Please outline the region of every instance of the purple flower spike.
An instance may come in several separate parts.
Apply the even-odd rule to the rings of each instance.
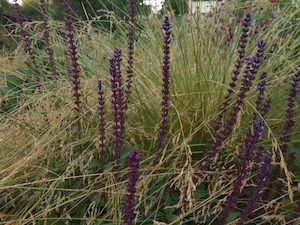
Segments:
[[[247,13],[244,20],[241,22],[241,25],[244,27],[250,27],[252,24],[252,19],[251,14]]]
[[[262,139],[264,136],[265,131],[264,130],[263,124],[264,124],[263,120],[259,119],[255,121],[255,128],[256,126],[258,130],[257,131],[257,132],[259,139]]]
[[[21,35],[24,42],[24,49],[25,51],[28,55],[32,63],[34,72],[35,74],[36,87],[39,93],[40,91],[41,93],[41,77],[40,68],[36,61],[36,58],[33,52],[33,50],[31,46],[29,38],[27,37],[25,29],[23,16],[21,14],[20,7],[17,2],[17,0],[14,0],[16,10],[16,14],[18,25],[19,23],[19,31]]]
[[[112,97],[111,99],[114,121],[113,131],[114,145],[115,170],[119,171],[120,165],[120,157],[121,151],[124,141],[125,126],[124,125],[125,121],[124,104],[125,95],[124,94],[124,90],[122,85],[121,66],[122,56],[122,52],[120,49],[116,49],[110,61],[111,86]]]
[[[54,51],[50,42],[50,34],[49,29],[48,18],[47,13],[45,0],[40,0],[40,2],[39,2],[42,15],[43,25],[43,34],[45,42],[47,46],[46,50],[48,54],[49,58],[49,62],[53,79],[57,79],[57,75],[55,63]]]
[[[100,168],[100,172],[102,173],[104,169],[104,163],[105,145],[105,128],[106,124],[105,119],[105,99],[101,80],[98,80],[98,100],[99,118],[99,154]]]
[[[263,120],[255,120],[252,125],[250,130],[247,135],[244,143],[244,147],[241,155],[242,161],[236,173],[236,178],[233,184],[233,189],[229,196],[227,198],[223,206],[223,210],[220,216],[217,221],[217,224],[222,225],[228,216],[229,213],[234,205],[235,205],[238,198],[243,188],[243,181],[247,174],[250,174],[250,161],[256,159],[252,156],[254,156],[254,152],[257,148],[257,143],[260,138],[262,138],[264,132],[263,131],[263,127],[264,125]]]
[[[295,104],[297,93],[298,93],[300,77],[300,71],[297,72],[297,73],[293,75],[290,87],[290,94],[288,100],[288,107],[286,113],[286,118],[284,128],[282,135],[279,140],[279,144],[280,148],[283,153],[286,153],[288,144],[290,141],[292,134],[293,129],[295,122],[294,114],[296,103]],[[277,198],[279,196],[283,193],[283,189],[284,185],[281,181],[277,185],[275,197]],[[293,161],[295,160],[291,160],[295,157],[292,152],[290,153],[288,161],[292,164],[288,164],[288,168],[291,168],[293,165]],[[272,174],[271,181],[275,180],[277,174],[279,169],[277,166]],[[280,157],[278,153],[276,156],[276,160],[279,161]]]
[[[133,223],[135,216],[134,210],[135,208],[135,199],[136,187],[139,176],[139,170],[138,172],[139,167],[139,163],[141,159],[141,155],[136,151],[132,151],[128,153],[129,165],[130,168],[128,181],[127,192],[127,196],[125,206],[123,212],[124,210],[124,224],[127,225],[133,225]]]
[[[127,71],[126,88],[126,101],[128,101],[128,99],[131,93],[133,74],[134,53],[134,48],[136,32],[136,21],[137,13],[136,0],[128,0],[129,15],[128,34],[128,59],[127,63],[128,63],[127,67]],[[126,104],[125,108],[127,106]]]
[[[298,71],[292,78],[291,84],[290,87],[290,94],[288,100],[288,107],[286,113],[286,118],[283,133],[280,139],[280,148],[282,152],[286,152],[287,148],[287,146],[291,138],[292,134],[292,132],[295,122],[294,114],[295,108],[296,102],[295,104],[297,94],[299,89],[300,77],[300,71]]]
[[[252,85],[252,83],[259,68],[262,64],[263,56],[265,48],[265,43],[261,40],[258,44],[258,49],[256,55],[249,59],[246,67],[244,73],[244,75],[240,89],[236,102],[231,112],[227,121],[225,121],[224,126],[217,131],[216,137],[216,141],[212,144],[210,148],[207,152],[205,157],[202,163],[196,171],[196,175],[201,178],[203,177],[203,172],[207,171],[217,156],[223,148],[225,143],[226,143],[227,139],[230,135],[238,117],[239,112],[240,112],[245,101],[246,95],[249,91]]]
[[[239,45],[237,62],[236,62],[232,77],[231,78],[231,82],[227,91],[227,95],[225,96],[224,101],[217,119],[217,124],[215,128],[213,129],[216,131],[220,129],[224,116],[227,111],[227,108],[230,102],[233,91],[237,84],[238,77],[240,73],[246,57],[245,50],[247,43],[248,43],[249,29],[252,23],[252,19],[250,14],[247,14],[241,24],[242,26],[242,34],[241,34],[238,47]]]
[[[269,111],[271,107],[272,101],[270,98],[268,98],[263,106],[263,108],[261,110],[261,116],[264,117]]]
[[[250,198],[245,208],[241,214],[237,223],[235,224],[239,225],[243,225],[251,214],[256,208],[266,188],[266,182],[271,170],[271,164],[272,160],[270,155],[268,154],[261,154],[260,161],[261,159],[260,171],[260,173],[257,177],[255,182],[255,186],[252,188]]]
[[[76,116],[77,126],[79,134],[79,136],[81,132],[80,115],[81,111],[80,88],[80,67],[78,61],[77,47],[76,47],[74,34],[72,16],[71,10],[72,11],[70,4],[70,0],[63,0],[64,8],[64,15],[66,34],[65,39],[66,43],[65,43],[68,51],[70,62],[70,69],[71,75],[70,75],[73,87],[74,104],[75,106]]]
[[[266,79],[268,75],[268,74],[264,72],[264,73],[261,74],[260,79],[260,80],[257,87],[258,93],[257,99],[256,102],[256,107],[257,111],[261,114],[263,110],[263,102],[265,95],[266,87],[267,83]]]
[[[162,92],[162,103],[161,101],[162,110],[161,115],[162,117],[159,128],[159,133],[157,139],[155,148],[156,154],[156,158],[154,162],[155,163],[157,163],[161,155],[161,151],[169,130],[169,113],[170,91],[170,53],[171,33],[171,29],[172,29],[171,25],[167,16],[165,16],[162,26],[162,29],[164,33],[163,57],[163,62],[162,73],[163,77]]]

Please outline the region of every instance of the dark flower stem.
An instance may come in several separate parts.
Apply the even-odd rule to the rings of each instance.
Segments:
[[[169,21],[169,17],[165,15],[164,20],[162,25],[162,29],[164,33],[163,57],[163,62],[162,73],[163,77],[162,82],[163,80],[162,87],[162,100],[161,105],[162,109],[161,113],[161,121],[159,127],[159,131],[155,146],[156,156],[154,163],[158,162],[161,156],[161,152],[167,136],[169,129],[169,121],[170,89],[170,54],[171,32],[172,28]]]
[[[295,124],[294,111],[295,111],[296,101],[297,94],[299,90],[300,76],[300,71],[299,71],[293,75],[290,86],[290,92],[288,100],[288,105],[286,113],[286,117],[283,131],[282,135],[279,140],[279,146],[281,151],[285,154],[287,151],[287,147],[291,139],[293,128]],[[274,198],[278,198],[283,192],[284,185],[282,181],[278,181],[280,182],[276,184],[276,192]],[[278,166],[277,166],[272,173],[270,177],[270,182],[274,181],[280,172]],[[293,165],[296,157],[293,152],[289,154],[288,162],[289,160],[291,164],[287,164],[290,169]],[[280,157],[278,153],[277,153],[276,157],[276,161],[280,161]],[[268,195],[270,194],[269,191],[265,194]]]
[[[67,75],[71,82],[72,78],[72,72],[70,64],[69,53],[67,48],[64,48],[64,54],[66,65],[65,67],[67,72]],[[67,34],[66,32],[62,31],[62,38],[65,45],[66,46],[68,45],[68,41]]]
[[[272,160],[270,155],[268,154],[261,154],[261,158],[260,156],[261,162],[260,169],[260,173],[257,177],[255,182],[255,186],[253,187],[251,192],[251,196],[239,218],[238,222],[235,224],[239,225],[243,225],[246,221],[248,218],[256,208],[266,188],[266,182],[271,170],[271,164]]]
[[[217,124],[214,130],[217,131],[221,127],[224,116],[227,111],[227,108],[230,102],[233,91],[237,84],[238,77],[241,71],[243,65],[245,61],[245,49],[248,41],[249,31],[249,27],[250,27],[252,23],[252,19],[250,14],[247,14],[241,24],[242,26],[242,32],[238,45],[239,46],[238,51],[238,56],[233,73],[229,87],[227,91],[227,95],[225,96],[224,101],[217,119]]]
[[[251,173],[249,167],[251,160],[255,161],[259,160],[263,148],[257,145],[258,140],[263,138],[264,134],[264,125],[263,118],[270,109],[271,102],[268,98],[266,104],[262,104],[265,97],[267,73],[261,73],[260,80],[257,87],[258,92],[256,102],[256,109],[261,115],[262,119],[257,119],[257,114],[258,113],[254,112],[253,123],[250,130],[246,136],[244,147],[242,154],[239,158],[242,160],[240,165],[236,173],[236,178],[233,184],[233,190],[226,200],[224,204],[223,211],[220,216],[218,220],[218,224],[223,224],[227,217],[230,211],[235,204],[242,190],[243,186],[243,181],[247,174]],[[255,152],[258,151],[256,155],[257,158],[255,158]]]
[[[118,171],[120,167],[120,159],[121,151],[124,141],[124,136],[125,128],[124,124],[125,120],[124,107],[123,109],[124,103],[124,90],[122,85],[121,66],[122,56],[122,52],[120,49],[116,49],[113,54],[110,60],[111,89],[112,95],[111,99],[113,115],[114,119],[113,132],[115,166],[115,170]]]
[[[256,148],[257,143],[259,139],[263,137],[264,132],[263,131],[263,124],[264,126],[263,120],[259,119],[255,120],[251,127],[251,129],[248,133],[245,140],[244,147],[242,153],[242,161],[236,173],[236,178],[233,184],[233,189],[231,193],[227,198],[224,204],[222,213],[218,219],[217,224],[222,225],[220,224],[224,224],[224,222],[227,218],[230,211],[235,204],[243,188],[243,181],[247,174],[251,174],[250,173],[249,169],[250,161],[253,160],[254,151]]]
[[[126,87],[126,102],[128,102],[128,98],[130,97],[133,79],[133,74],[134,54],[134,48],[136,32],[136,23],[137,11],[136,0],[128,0],[129,19],[128,30],[128,53],[127,70]]]
[[[268,75],[267,73],[263,72],[260,77],[260,80],[257,87],[258,93],[258,95],[256,101],[256,109],[261,115],[264,114],[263,108],[264,109],[263,101],[265,97],[266,91],[267,80],[266,79]],[[255,114],[255,118],[257,116],[256,112]]]
[[[64,8],[64,17],[66,33],[65,39],[70,61],[70,65],[71,79],[73,87],[74,104],[75,106],[76,116],[77,126],[79,134],[80,136],[81,130],[80,115],[82,108],[81,109],[80,90],[80,69],[78,61],[77,46],[76,48],[75,39],[73,25],[71,8],[70,4],[70,0],[63,0]]]
[[[258,47],[258,50],[255,56],[248,60],[247,66],[246,66],[242,83],[237,99],[232,111],[229,116],[229,119],[225,122],[223,127],[217,131],[216,137],[216,141],[212,144],[210,148],[207,152],[205,157],[202,163],[196,172],[196,174],[199,178],[203,177],[203,172],[207,171],[213,162],[216,157],[220,152],[222,150],[227,139],[230,135],[232,131],[233,127],[236,122],[239,112],[240,112],[245,101],[246,95],[249,91],[256,74],[259,68],[262,64],[264,51],[265,51],[265,44],[262,40],[257,43]]]
[[[40,68],[36,61],[36,58],[33,52],[33,50],[31,46],[30,41],[27,35],[26,34],[25,28],[22,15],[21,14],[20,7],[17,2],[17,0],[14,0],[16,10],[16,14],[18,25],[19,23],[19,31],[21,35],[24,42],[24,49],[25,51],[28,55],[29,56],[32,63],[33,69],[35,74],[36,88],[39,91],[37,92],[41,92],[41,77]]]
[[[104,170],[104,163],[105,145],[105,128],[106,124],[105,119],[105,99],[101,80],[98,80],[98,101],[99,119],[99,154],[100,170],[101,174]]]
[[[50,67],[51,69],[52,77],[53,79],[57,79],[57,73],[55,64],[55,60],[54,51],[51,44],[50,37],[50,33],[49,29],[48,18],[47,13],[45,0],[40,0],[39,5],[40,3],[40,9],[42,14],[43,26],[43,34],[45,42],[47,46],[46,50],[48,54]]]
[[[135,200],[136,186],[138,181],[139,175],[139,163],[141,159],[141,155],[136,151],[132,151],[128,153],[129,166],[130,168],[128,181],[127,190],[127,196],[124,208],[124,224],[127,225],[132,225],[135,223],[133,223],[135,216],[134,210],[135,208]]]
[[[288,107],[286,113],[286,118],[283,133],[280,139],[280,148],[283,153],[285,153],[287,149],[287,146],[290,141],[292,135],[292,131],[295,123],[294,113],[296,104],[296,98],[299,88],[300,75],[300,71],[297,72],[297,73],[293,75],[290,87],[290,92],[288,100]]]

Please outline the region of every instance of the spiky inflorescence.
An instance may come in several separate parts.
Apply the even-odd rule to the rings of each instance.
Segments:
[[[259,119],[255,119],[251,127],[251,129],[248,133],[245,140],[244,146],[241,157],[242,159],[241,163],[238,169],[237,168],[236,176],[235,180],[233,184],[233,189],[231,193],[227,198],[224,204],[222,213],[218,219],[217,224],[222,225],[220,224],[224,224],[224,222],[228,216],[229,213],[233,206],[235,205],[238,198],[242,190],[243,186],[243,181],[246,176],[246,175],[250,173],[249,169],[250,161],[255,159],[254,158],[254,151],[257,147],[257,141],[263,137],[264,136],[264,132],[263,125],[264,125],[263,120]]]
[[[211,146],[209,150],[207,151],[206,156],[196,172],[197,177],[203,177],[203,172],[207,170],[213,162],[215,158],[219,153],[222,149],[227,139],[230,135],[232,131],[233,127],[236,122],[238,116],[244,103],[246,96],[252,85],[252,83],[259,68],[262,64],[263,60],[263,56],[265,49],[265,43],[262,41],[258,41],[257,45],[258,47],[257,53],[250,59],[248,61],[247,65],[245,69],[244,75],[240,89],[237,98],[236,102],[229,116],[229,119],[225,122],[223,127],[217,132],[216,136],[215,141]]]
[[[26,34],[25,28],[22,15],[21,14],[20,7],[17,2],[17,0],[14,0],[16,10],[16,14],[18,25],[19,23],[19,31],[21,35],[24,42],[24,49],[25,51],[28,55],[29,56],[33,66],[33,68],[35,75],[36,87],[39,92],[41,91],[41,77],[40,68],[36,61],[36,58],[33,52],[33,50],[31,46],[30,41],[27,35]]]
[[[128,63],[127,67],[126,92],[126,104],[128,101],[128,99],[131,93],[132,84],[133,80],[133,74],[134,54],[134,48],[136,32],[136,23],[137,11],[136,0],[128,0],[129,19],[128,30],[128,59],[127,63]]]
[[[74,34],[71,8],[70,4],[70,0],[63,0],[64,8],[64,19],[66,32],[65,37],[66,44],[68,55],[69,53],[70,65],[71,79],[73,87],[73,92],[75,107],[77,124],[79,133],[79,135],[81,131],[80,119],[81,105],[80,94],[81,96],[80,89],[80,69],[78,61],[77,47],[76,47]]]
[[[155,148],[156,154],[156,158],[154,162],[156,163],[159,159],[161,155],[161,151],[169,130],[169,116],[170,88],[170,54],[171,32],[172,28],[169,21],[169,17],[165,15],[164,20],[162,25],[162,29],[164,33],[163,59],[162,76],[163,74],[162,93],[162,100],[161,104],[162,108],[161,116],[162,118],[160,123],[158,136],[156,142]]]
[[[268,154],[261,154],[260,160],[261,160],[260,170],[260,174],[257,176],[254,187],[252,187],[250,198],[247,203],[245,208],[241,214],[237,223],[235,224],[239,225],[243,225],[251,214],[256,208],[262,196],[264,191],[266,188],[266,182],[271,170],[271,164],[272,160],[270,155]]]
[[[227,112],[227,108],[230,102],[233,91],[236,86],[239,74],[240,74],[243,65],[245,61],[245,50],[248,40],[249,32],[249,28],[252,24],[252,19],[250,14],[247,14],[244,19],[241,23],[242,27],[242,33],[240,37],[238,45],[239,47],[238,52],[238,56],[233,73],[229,87],[227,91],[227,95],[225,96],[224,101],[217,119],[217,124],[215,128],[215,131],[219,129],[221,127],[223,118],[226,112]]]
[[[124,90],[122,86],[121,66],[122,56],[122,52],[120,49],[116,49],[113,54],[110,60],[111,89],[112,95],[111,99],[113,115],[114,119],[113,132],[115,166],[115,170],[119,170],[120,164],[120,159],[121,149],[123,145],[125,128],[124,125],[125,119],[124,110],[123,105],[124,107]]]
[[[71,69],[69,55],[68,49],[64,48],[64,57],[65,57],[64,59],[66,63],[65,68],[66,66],[67,75],[70,80],[72,80],[72,78],[71,73],[72,75]],[[63,30],[61,33],[61,34],[63,41],[67,47],[67,33]]]
[[[279,141],[280,150],[284,153],[286,153],[288,144],[290,141],[292,134],[293,129],[295,122],[294,114],[296,102],[296,99],[299,87],[300,75],[300,71],[299,71],[293,75],[292,80],[290,86],[290,92],[288,100],[288,105],[286,113],[286,118],[283,133]],[[276,184],[276,192],[273,198],[277,198],[283,194],[284,183],[282,181],[278,181],[280,182]],[[289,160],[291,164],[286,164],[288,165],[288,169],[292,167],[295,160],[295,153],[291,152],[289,155],[288,162]],[[278,175],[279,171],[279,167],[276,167],[272,173],[270,180],[270,181],[274,181]],[[280,161],[280,156],[278,153],[276,156],[276,161]]]
[[[257,87],[258,93],[258,95],[256,101],[256,109],[261,115],[263,112],[263,102],[265,95],[266,87],[267,83],[266,79],[268,75],[266,72],[263,72],[260,77],[260,80]],[[255,115],[256,117],[256,114]]]
[[[264,104],[263,108],[261,108],[261,112],[260,112],[262,117],[263,117],[267,114],[271,107],[272,101],[269,97]]]
[[[40,2],[39,3],[42,15],[43,23],[43,34],[46,45],[47,45],[46,50],[48,54],[49,59],[49,63],[53,79],[57,79],[57,73],[55,64],[55,60],[54,51],[51,44],[50,37],[49,26],[45,0],[40,0]]]
[[[104,163],[105,145],[105,128],[106,124],[105,119],[105,99],[102,84],[101,80],[98,80],[98,101],[99,119],[99,156],[100,170],[101,174],[104,170]]]
[[[130,169],[129,173],[127,189],[127,196],[123,211],[124,213],[124,224],[127,225],[133,225],[133,223],[135,216],[134,210],[135,208],[135,199],[136,187],[139,176],[139,170],[138,172],[139,167],[139,163],[141,159],[141,155],[136,151],[132,151],[128,153],[129,165]]]
[[[284,152],[286,152],[287,148],[287,146],[291,138],[292,132],[295,122],[294,114],[296,101],[296,98],[299,87],[300,75],[300,71],[297,72],[297,73],[293,75],[290,87],[290,92],[288,100],[288,105],[286,113],[286,118],[283,133],[280,139],[280,143],[279,141],[281,151]]]

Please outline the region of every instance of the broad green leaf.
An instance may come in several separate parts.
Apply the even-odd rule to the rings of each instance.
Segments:
[[[236,219],[237,219],[240,214],[239,212],[233,211],[229,213],[227,220],[227,222],[230,222]]]
[[[1,87],[0,90],[0,97],[4,97],[9,94],[10,90],[10,88],[6,87]]]
[[[22,84],[23,86],[24,80],[14,75],[7,75],[6,78],[7,85],[9,88],[13,88],[18,87],[16,88],[21,88]]]

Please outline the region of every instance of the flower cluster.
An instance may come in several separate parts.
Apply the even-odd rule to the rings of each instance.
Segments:
[[[267,83],[266,79],[268,75],[266,72],[263,72],[260,77],[260,80],[257,87],[258,92],[258,96],[256,102],[256,108],[259,113],[262,113],[263,109],[263,102],[265,95],[266,87]]]
[[[169,115],[170,87],[170,54],[171,32],[172,28],[167,16],[165,16],[162,26],[162,29],[164,33],[163,59],[162,76],[163,74],[162,93],[162,100],[161,104],[162,108],[162,112],[161,117],[162,117],[159,128],[159,133],[157,139],[155,148],[156,152],[156,157],[155,164],[159,159],[161,152],[162,148],[168,133],[169,127]]]
[[[229,87],[227,91],[227,95],[225,96],[224,101],[217,119],[217,124],[214,130],[218,130],[222,124],[222,121],[224,116],[227,111],[227,108],[230,102],[233,91],[236,86],[239,74],[240,74],[243,65],[245,61],[245,50],[248,40],[249,32],[249,28],[252,24],[252,19],[250,14],[247,14],[243,21],[241,22],[242,28],[242,33],[240,37],[239,43],[238,56],[233,73]]]
[[[210,166],[213,162],[215,158],[219,153],[222,149],[227,139],[231,133],[234,125],[237,119],[238,115],[241,110],[246,98],[246,95],[249,91],[256,74],[263,61],[263,56],[265,49],[265,44],[262,40],[257,43],[258,48],[257,53],[253,57],[248,60],[247,65],[244,72],[244,76],[242,82],[238,95],[236,102],[229,116],[229,119],[225,122],[223,127],[218,130],[216,136],[216,140],[211,146],[207,153],[207,155],[204,159],[202,163],[196,172],[197,177],[202,177],[204,171],[208,170]]]
[[[291,138],[292,132],[293,126],[294,128],[295,120],[294,115],[296,100],[297,93],[299,89],[300,77],[300,71],[297,72],[297,73],[293,75],[290,87],[290,92],[288,100],[288,107],[286,113],[286,118],[283,133],[280,139],[280,148],[282,152],[286,152],[287,148],[287,145]]]
[[[111,89],[112,95],[111,99],[114,122],[113,130],[114,142],[114,149],[115,165],[115,169],[119,171],[120,163],[120,155],[124,140],[125,126],[124,100],[125,99],[124,90],[122,84],[121,66],[122,56],[122,52],[120,49],[116,49],[113,54],[110,60]]]
[[[64,10],[64,15],[65,27],[66,31],[65,38],[67,48],[68,56],[70,60],[70,68],[71,75],[70,75],[73,86],[73,92],[75,107],[77,124],[78,128],[79,134],[81,129],[80,122],[81,102],[80,97],[81,96],[80,89],[80,66],[79,68],[77,49],[75,42],[75,38],[74,34],[72,16],[70,2],[70,0],[63,0]]]
[[[127,69],[127,73],[126,86],[127,86],[126,90],[126,94],[127,102],[131,93],[133,74],[134,53],[134,47],[136,32],[135,30],[136,24],[137,11],[136,0],[128,0],[129,15],[128,34],[128,59],[127,64],[128,62]]]
[[[104,109],[105,103],[105,99],[102,84],[101,80],[98,80],[98,101],[99,119],[99,156],[100,168],[100,172],[103,172],[104,168],[104,163],[105,145],[105,128],[106,124],[105,119],[105,107]]]
[[[135,217],[134,208],[135,210],[135,199],[136,187],[139,176],[139,170],[138,172],[139,167],[139,163],[141,159],[141,155],[136,151],[132,151],[128,153],[129,165],[130,168],[128,181],[127,192],[127,196],[125,206],[123,212],[124,210],[124,224],[127,225],[133,225],[133,221]]]
[[[242,156],[240,157],[242,160],[240,165],[236,173],[235,180],[233,184],[233,189],[231,193],[227,198],[224,204],[222,213],[221,214],[218,220],[218,224],[223,224],[223,223],[226,219],[230,211],[235,204],[243,188],[243,181],[246,176],[246,175],[250,174],[251,171],[250,171],[249,167],[251,160],[255,160],[254,156],[254,152],[257,148],[257,143],[259,139],[263,138],[264,133],[264,129],[263,127],[264,125],[263,120],[259,119],[255,120],[254,120],[250,130],[247,135],[245,140],[244,147],[242,152]]]
[[[54,79],[57,79],[57,75],[55,63],[54,51],[51,45],[50,39],[50,35],[49,28],[47,12],[46,8],[46,4],[45,0],[40,0],[39,4],[42,15],[43,23],[43,34],[45,42],[47,46],[47,48],[46,48],[49,58],[49,62],[52,75],[53,80]]]
[[[40,68],[38,64],[37,63],[36,58],[33,52],[29,39],[26,34],[25,28],[23,20],[24,20],[21,14],[20,7],[17,2],[17,0],[14,0],[15,4],[17,21],[19,25],[19,31],[23,39],[24,43],[24,49],[25,51],[28,55],[29,56],[33,66],[34,74],[35,72],[36,87],[39,92],[41,91],[41,77]]]
[[[272,160],[270,155],[268,154],[261,154],[260,160],[261,160],[260,170],[260,174],[256,177],[255,185],[250,192],[251,192],[250,198],[246,206],[241,214],[237,223],[235,224],[239,225],[243,225],[251,213],[255,210],[257,205],[263,194],[266,187],[266,182],[271,170],[271,164]]]

